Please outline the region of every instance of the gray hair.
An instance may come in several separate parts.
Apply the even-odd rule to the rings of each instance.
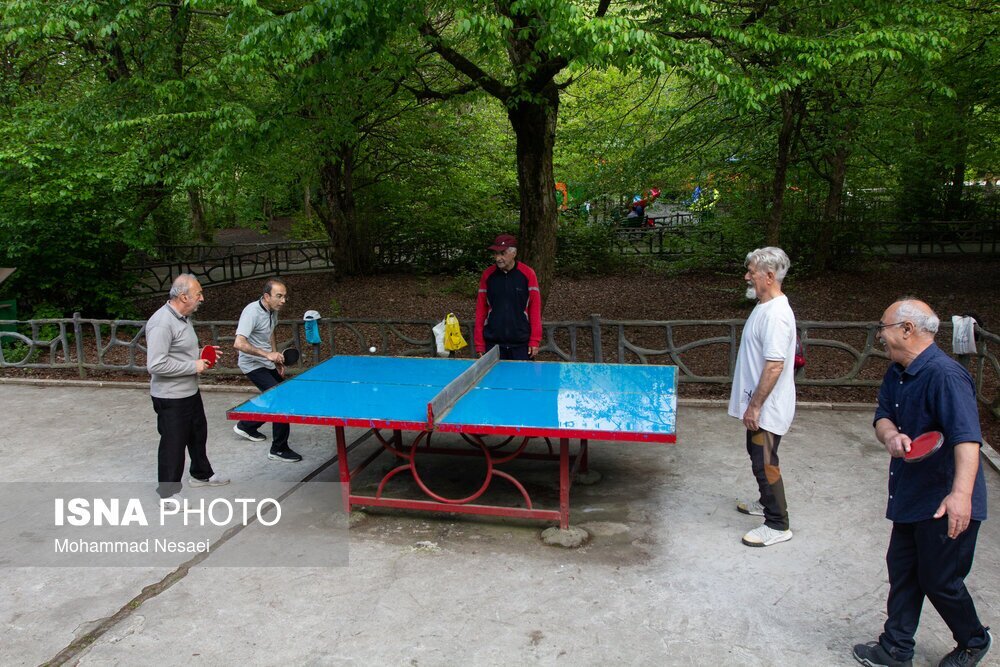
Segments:
[[[185,273],[177,276],[173,282],[169,291],[169,299],[175,299],[183,295],[187,294],[191,286],[197,279],[193,274]]]
[[[758,269],[765,269],[774,273],[775,279],[778,283],[782,283],[785,276],[791,265],[790,259],[784,251],[777,247],[766,247],[753,250],[746,255],[745,265],[748,269],[752,264]]]
[[[908,321],[912,323],[917,330],[930,334],[935,334],[939,331],[940,320],[936,313],[925,303],[914,297],[904,297],[898,301],[899,304],[896,310],[896,315],[900,321]]]

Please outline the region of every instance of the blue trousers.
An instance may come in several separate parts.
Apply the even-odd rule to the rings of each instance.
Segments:
[[[887,605],[888,616],[880,641],[883,648],[896,660],[910,660],[914,652],[914,638],[925,597],[929,600],[951,631],[958,647],[976,649],[987,646],[987,636],[964,581],[971,569],[980,522],[971,520],[968,528],[955,539],[948,538],[948,516],[912,523],[894,523],[886,556],[890,587]]]

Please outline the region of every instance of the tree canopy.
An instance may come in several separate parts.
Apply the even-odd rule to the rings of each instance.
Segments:
[[[20,268],[4,288],[32,307],[114,314],[127,313],[128,258],[164,245],[211,241],[214,229],[237,226],[265,228],[276,218],[291,219],[296,234],[330,239],[342,273],[374,272],[378,244],[487,238],[501,229],[519,232],[522,254],[546,288],[560,260],[557,239],[570,220],[552,191],[556,182],[569,183],[574,208],[592,203],[580,224],[601,225],[605,214],[621,215],[630,197],[656,186],[680,208],[698,185],[719,191],[718,217],[752,242],[788,243],[817,268],[831,265],[839,238],[852,231],[843,211],[861,197],[889,201],[900,221],[982,215],[982,199],[994,195],[997,172],[997,8],[984,0],[945,4],[922,0],[732,2],[569,0],[374,2],[367,0],[183,0],[151,4],[132,1],[8,0],[0,10],[0,263]]]

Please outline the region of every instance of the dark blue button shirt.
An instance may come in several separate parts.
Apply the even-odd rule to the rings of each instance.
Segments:
[[[944,497],[951,492],[955,471],[954,446],[964,442],[982,442],[974,383],[967,370],[933,344],[912,361],[905,369],[898,363],[891,364],[884,377],[879,393],[874,422],[884,418],[891,420],[899,431],[912,438],[929,431],[941,431],[944,435],[944,444],[936,453],[920,462],[907,463],[901,458],[893,458],[890,463],[889,494],[886,517],[894,522],[909,523],[931,519]],[[972,498],[972,520],[985,520],[987,512],[984,473],[980,465],[975,481]]]

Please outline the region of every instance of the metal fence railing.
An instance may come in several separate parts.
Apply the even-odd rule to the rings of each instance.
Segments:
[[[285,242],[270,244],[239,244],[223,246],[166,246],[160,249],[161,256],[172,258],[168,261],[146,258],[141,258],[128,268],[136,277],[133,290],[134,295],[162,294],[167,292],[174,278],[183,273],[191,273],[197,276],[203,286],[231,283],[263,276],[331,271],[334,267],[334,247],[322,242]]]
[[[996,254],[1000,249],[1000,220],[982,220],[980,221],[933,221],[900,223],[890,226],[883,223],[880,229],[875,230],[875,238],[881,239],[876,248],[887,254],[916,255],[921,256],[951,254]]]
[[[668,224],[657,224],[652,227],[614,227],[611,238],[612,250],[626,257],[635,256],[653,256],[664,258],[690,256],[710,249],[723,255],[728,253],[725,234],[717,227],[700,224],[693,220],[686,220],[678,223]]]
[[[661,321],[603,319],[596,315],[581,321],[546,321],[539,359],[552,361],[612,363],[669,364],[678,366],[681,383],[726,384],[731,382],[744,320],[683,320]],[[91,371],[145,373],[144,321],[87,319],[76,314],[73,318],[0,323],[16,325],[18,331],[0,331],[0,368],[76,370],[81,378]],[[401,356],[434,356],[433,320],[391,321],[387,320],[327,318],[320,320],[321,343],[306,344],[302,320],[281,320],[275,335],[281,349],[294,346],[304,352],[296,373],[337,354],[367,354],[375,346],[377,354]],[[797,385],[820,387],[877,387],[885,370],[886,354],[876,345],[875,322],[841,322],[799,321],[798,326],[800,340],[808,362],[797,374]],[[977,327],[977,354],[958,359],[973,373],[980,398],[1000,418],[1000,362],[993,350],[1000,349],[1000,337]],[[239,375],[232,343],[235,337],[236,321],[194,321],[201,344],[221,345],[227,353],[207,375]],[[948,320],[941,323],[940,344],[947,351],[952,328]],[[469,324],[462,324],[467,340],[473,339]],[[468,347],[459,356],[472,354]]]
[[[850,232],[842,232],[838,243],[844,253],[863,252],[886,256],[903,256],[994,255],[1000,252],[1000,220],[980,220],[976,221],[872,222]],[[613,229],[612,250],[626,256],[655,256],[664,258],[689,256],[699,252],[717,252],[724,255],[738,251],[733,247],[733,240],[726,237],[722,225],[701,223],[697,218],[688,217],[681,220],[673,220],[668,224],[657,222],[654,226],[638,227],[621,226]]]
[[[134,258],[127,270],[135,275],[133,296],[165,293],[176,276],[182,273],[194,273],[204,286],[232,283],[244,280],[277,275],[332,271],[335,267],[335,247],[322,241],[299,241],[264,244],[196,245],[161,246],[156,253],[160,259],[142,256]],[[1000,220],[972,221],[870,222],[839,241],[850,252],[866,252],[890,256],[932,256],[965,254],[992,255],[1000,253]],[[653,226],[619,226],[608,228],[610,250],[627,258],[655,257],[661,259],[677,259],[708,252],[725,256],[741,252],[742,248],[729,247],[743,241],[727,237],[721,224],[707,222],[697,215],[683,212],[652,219]],[[373,260],[380,270],[395,270],[417,267],[453,267],[459,264],[479,265],[482,258],[478,250],[470,256],[470,248],[451,246],[447,241],[421,242],[380,239],[373,246]]]

